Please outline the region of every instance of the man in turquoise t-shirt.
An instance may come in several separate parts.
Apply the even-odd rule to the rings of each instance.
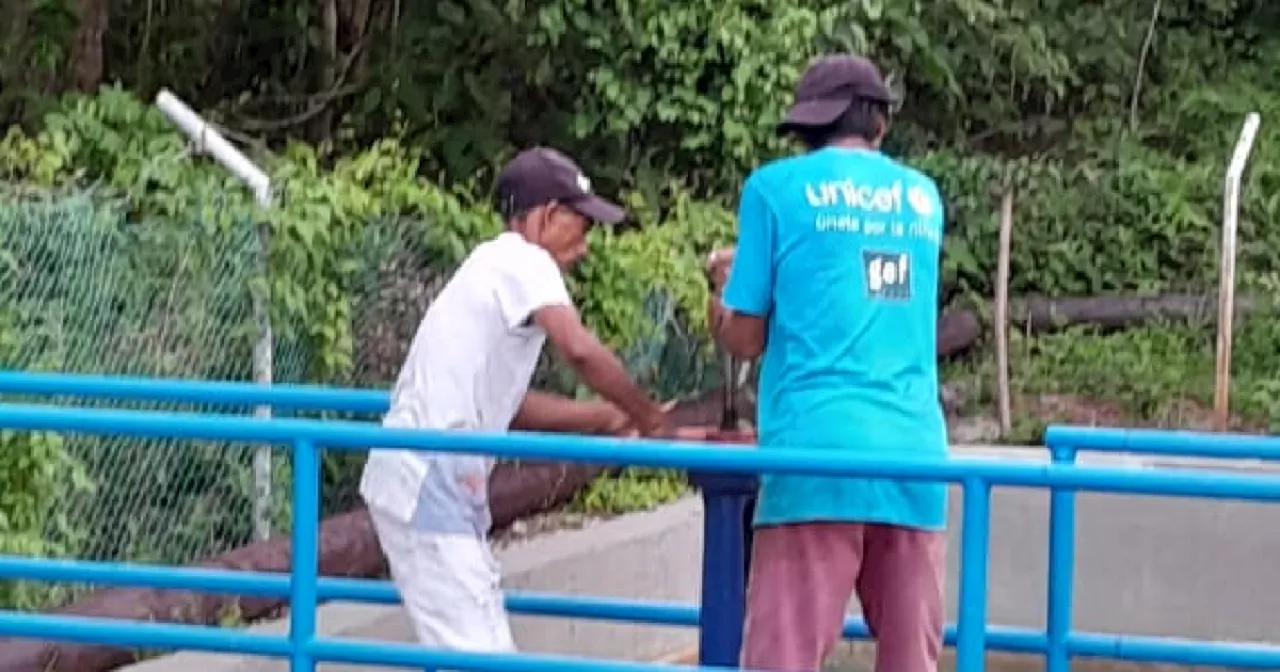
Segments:
[[[716,336],[739,357],[761,357],[758,430],[761,450],[820,449],[867,457],[943,460],[947,452],[946,429],[940,404],[935,350],[940,243],[943,232],[943,206],[934,180],[878,151],[889,120],[891,97],[875,65],[862,58],[839,54],[815,60],[803,76],[780,132],[797,134],[810,151],[763,165],[747,178],[740,198],[737,249],[713,254],[710,270],[721,277],[732,263],[720,303],[712,302],[711,319]],[[856,592],[878,644],[876,672],[935,672],[942,632],[946,485],[877,479],[765,475],[757,508],[742,665],[749,670],[816,671],[837,641],[850,597]]]

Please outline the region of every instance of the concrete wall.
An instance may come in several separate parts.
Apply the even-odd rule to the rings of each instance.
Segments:
[[[1280,641],[1275,619],[1280,612],[1280,583],[1274,580],[1280,554],[1280,508],[1241,502],[1106,495],[1079,494],[1074,628],[1086,630],[1244,641]],[[554,533],[500,552],[508,588],[659,600],[698,601],[701,548],[701,507],[692,497],[653,512],[636,514],[583,529]],[[997,489],[994,494],[990,567],[989,614],[991,623],[1039,628],[1044,626],[1047,546],[1048,492],[1023,489]],[[513,622],[522,650],[601,657],[651,660],[695,645],[695,632],[653,627],[516,617]],[[398,608],[337,604],[321,608],[320,629],[331,636],[411,641],[411,633]],[[287,671],[287,666],[225,656],[182,654],[132,666],[138,672],[199,669],[211,672]],[[1197,461],[1085,455],[1080,463],[1185,469],[1226,468],[1249,471],[1277,469],[1254,463],[1209,463]],[[949,616],[954,620],[956,610],[961,500],[958,491],[953,498],[948,583]],[[958,448],[959,456],[1024,461],[1044,461],[1043,449]],[[320,667],[328,672],[378,669],[334,665]],[[257,628],[285,632],[286,625],[274,622]]]

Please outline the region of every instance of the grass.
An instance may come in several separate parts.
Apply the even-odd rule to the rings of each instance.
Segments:
[[[1215,330],[1207,325],[1154,324],[1107,334],[1083,327],[1030,338],[1013,333],[1010,344],[1010,385],[1015,413],[1024,429],[1018,439],[1036,438],[1034,428],[1049,422],[1070,422],[1082,424],[1115,424],[1150,427],[1203,429],[1208,427],[1214,392]],[[1234,339],[1231,396],[1234,428],[1265,433],[1280,424],[1280,348],[1280,322],[1256,320],[1244,322],[1237,328]],[[993,357],[984,354],[944,367],[943,379],[961,390],[965,415],[987,413],[995,404]]]
[[[630,512],[648,510],[680,498],[689,491],[689,485],[683,473],[675,470],[667,470],[627,467],[614,474],[607,474],[595,480],[577,495],[567,508],[569,512],[591,515],[615,515]]]

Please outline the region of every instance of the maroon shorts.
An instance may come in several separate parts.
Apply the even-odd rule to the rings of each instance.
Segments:
[[[877,642],[876,672],[936,672],[944,622],[944,582],[945,534],[888,525],[844,523],[808,523],[762,527],[755,530],[748,593],[748,600],[741,665],[744,669],[777,672],[817,672],[840,638],[851,597],[856,593],[870,629]]]

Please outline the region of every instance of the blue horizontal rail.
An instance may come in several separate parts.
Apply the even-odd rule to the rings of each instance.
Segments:
[[[48,561],[0,555],[0,578],[56,582],[84,582],[102,585],[121,585],[267,597],[288,597],[291,583],[287,574],[191,568],[166,568],[142,565],[58,560]],[[1216,644],[1211,654],[1197,652],[1203,644],[1192,640],[1090,633],[1072,633],[1069,643],[1073,654],[1134,662],[1166,662],[1172,659],[1194,659],[1198,665],[1240,665],[1241,661],[1260,660],[1256,665],[1244,665],[1244,669],[1263,669],[1280,665],[1280,649],[1246,644]],[[509,592],[506,603],[510,612],[527,615],[694,628],[701,623],[700,609],[694,605],[666,602],[558,595],[534,592]],[[119,624],[112,619],[79,618],[76,633],[66,631],[62,618],[0,611],[0,632],[67,641],[102,641],[83,638],[86,623],[94,633],[97,626]],[[400,603],[398,594],[390,581],[323,577],[317,581],[320,601],[342,601],[391,605]],[[985,631],[987,650],[1029,654],[1042,653],[1046,647],[1045,634],[1028,628],[990,626]],[[868,627],[861,618],[849,618],[842,633],[848,639],[871,639]],[[133,640],[107,642],[127,646],[158,646],[150,633],[141,633]],[[222,630],[200,626],[177,626],[177,638],[197,639],[204,636],[196,630]],[[945,631],[944,642],[954,647],[958,631],[953,623]],[[40,624],[17,627],[7,624],[6,618],[35,620]],[[238,649],[204,648],[192,643],[179,647],[213,651],[242,651]],[[259,649],[267,656],[268,647]]]
[[[259,597],[288,598],[291,590],[290,576],[284,573],[160,566],[124,563],[36,559],[0,554],[0,580],[23,580],[49,582],[86,583],[102,586],[125,586],[180,590]],[[513,612],[532,615],[588,618],[596,620],[628,622],[636,621],[675,626],[694,626],[698,624],[699,613],[696,607],[677,603],[630,601],[590,597],[567,597],[535,592],[509,593],[506,602]],[[394,605],[401,601],[391,582],[381,580],[319,577],[317,584],[317,596],[320,601],[342,601]]]
[[[143,647],[167,650],[191,650],[287,657],[288,638],[217,627],[153,623],[124,623],[115,619],[74,616],[70,617],[0,611],[0,634],[55,641],[108,644],[125,647]],[[1280,648],[1261,645],[1222,643],[1207,644],[1186,639],[1073,632],[1069,642],[1073,655],[1143,663],[1161,663],[1176,660],[1188,664],[1253,669],[1275,669],[1280,663]],[[541,595],[529,603],[516,594],[507,600],[512,613],[684,627],[697,626],[698,608],[691,605],[657,605],[647,602]],[[1025,628],[990,626],[985,631],[987,650],[1025,654],[1043,653],[1046,645],[1044,633]],[[849,619],[842,634],[849,639],[871,639],[870,631],[863,619]],[[947,646],[955,646],[958,637],[954,625],[948,627],[943,640]],[[380,660],[360,660],[369,663],[392,665]],[[457,669],[492,669],[473,665]]]
[[[1045,443],[1049,446],[1068,446],[1077,451],[1115,452],[1182,457],[1271,461],[1280,461],[1280,442],[1275,437],[1237,434],[1216,434],[1188,431],[1146,430],[1066,426],[1049,426],[1045,433]]]
[[[108,619],[73,616],[52,616],[0,611],[0,633],[14,637],[167,650],[184,650],[251,655],[273,658],[289,658],[300,649],[315,660],[384,666],[499,672],[546,672],[564,670],[580,672],[653,672],[655,666],[642,663],[599,661],[565,656],[462,653],[370,640],[312,638],[298,647],[285,637],[242,630],[162,623],[124,622]],[[684,668],[712,672],[715,668]]]
[[[385,390],[337,388],[311,385],[285,384],[260,385],[251,383],[75,374],[29,373],[0,370],[0,394],[14,395],[68,397],[82,399],[108,399],[113,401],[158,402],[169,404],[194,404],[224,408],[248,408],[265,405],[277,410],[304,411],[323,411],[365,414],[382,414],[389,408],[389,393]]]
[[[365,422],[273,419],[181,413],[70,408],[23,404],[0,404],[0,427],[16,430],[274,444],[280,446],[301,440],[332,449],[366,450],[374,446],[382,448],[492,455],[512,459],[534,459],[602,463],[734,473],[776,473],[856,477],[876,477],[918,481],[962,482],[976,477],[994,486],[1051,487],[1112,493],[1280,501],[1279,481],[1273,477],[1232,474],[1116,469],[1102,467],[1023,464],[974,459],[927,460],[871,459],[809,449],[735,451],[708,447],[703,443],[573,436],[522,432],[498,433],[454,432],[385,428]],[[1210,437],[1229,447],[1242,437]]]
[[[194,404],[227,408],[246,408],[265,405],[278,410],[381,414],[389,407],[389,393],[384,390],[342,388],[294,384],[274,384],[266,386],[255,383],[57,373],[34,373],[0,370],[0,394],[159,402],[170,404]],[[1223,435],[1200,432],[1096,427],[1051,426],[1045,432],[1045,445],[1069,445],[1080,451],[1121,452],[1186,457],[1280,461],[1280,445],[1265,437],[1232,434],[1228,443],[1221,442]]]

